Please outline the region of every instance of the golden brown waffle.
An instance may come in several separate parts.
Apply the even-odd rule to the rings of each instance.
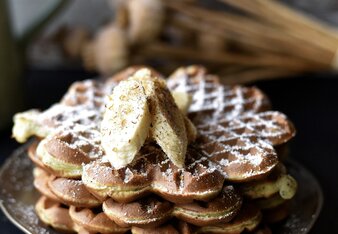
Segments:
[[[83,184],[81,180],[74,180],[60,177],[58,178],[50,174],[44,170],[40,168],[36,167],[33,172],[34,176],[34,187],[42,194],[49,199],[58,202],[62,203],[66,205],[74,205],[78,207],[96,207],[102,205],[102,202],[97,199],[91,194],[90,194],[86,188]]]
[[[96,207],[101,205],[102,203],[89,192],[83,184],[81,180],[75,180],[64,178],[58,178],[51,176],[48,182],[48,186],[52,193],[61,201],[65,204],[80,207]]]
[[[44,170],[40,168],[36,167],[33,171],[34,179],[34,183],[33,181],[34,186],[41,194],[49,199],[57,202],[61,202],[59,198],[51,191],[48,185],[49,177],[50,179],[50,174]]]
[[[226,179],[233,181],[244,181],[254,179],[269,172],[277,163],[277,159],[276,154],[271,144],[277,145],[285,142],[294,135],[294,130],[292,126],[283,115],[277,112],[265,112],[261,114],[252,114],[262,109],[261,106],[264,106],[265,100],[263,95],[254,95],[247,98],[256,103],[250,106],[255,107],[251,110],[246,106],[245,97],[243,102],[229,101],[232,103],[237,103],[237,107],[230,108],[245,111],[232,114],[222,113],[223,120],[217,122],[217,126],[213,126],[206,130],[206,125],[199,125],[199,129],[204,137],[201,142],[204,143],[205,153],[210,155],[210,151],[206,150],[212,146],[217,145],[220,150],[226,149],[230,150],[230,155],[228,154],[209,158],[217,163],[224,173]],[[97,139],[98,134],[97,129],[88,127],[84,128],[82,122],[87,123],[90,118],[85,118],[86,121],[74,118],[73,127],[68,131],[64,129],[61,133],[57,133],[40,143],[40,154],[43,154],[42,158],[45,166],[52,170],[54,175],[73,178],[79,178],[81,174],[82,165],[94,161],[103,154],[102,150]],[[78,105],[83,105],[84,98],[76,92],[84,93],[86,98],[88,92],[83,90],[84,88],[97,89],[95,85],[83,85],[79,90],[80,82],[71,88],[68,94],[66,94],[64,100],[80,100]],[[204,74],[190,78],[201,89],[202,83],[208,83],[203,80],[212,80],[212,85],[219,87],[223,87],[216,82],[216,78]],[[102,96],[100,95],[91,95],[92,99],[87,98],[86,101],[91,100],[92,104],[88,106],[98,106],[92,103],[99,103],[97,99]],[[235,163],[231,163],[225,167],[221,164],[231,156]],[[220,133],[226,134],[228,142],[221,142]],[[231,153],[233,149],[236,154],[242,150],[240,159]],[[192,113],[198,109],[192,103]],[[263,125],[268,134],[260,130]],[[243,115],[244,117],[233,119],[237,115]],[[93,117],[92,122],[100,121]],[[242,149],[237,147],[241,145],[245,147]],[[247,173],[252,170],[255,173]],[[179,78],[171,79],[177,81]],[[211,152],[215,155],[218,152]],[[240,109],[239,105],[244,105]],[[203,104],[201,108],[206,105],[208,104]],[[69,123],[68,127],[73,125]],[[222,162],[218,159],[224,159]]]
[[[211,233],[224,234],[238,234],[244,231],[250,233],[256,230],[262,219],[262,215],[260,211],[255,207],[249,204],[245,204],[240,212],[232,221],[218,224],[214,225],[208,225],[199,227],[186,223],[182,221],[165,224],[159,227],[153,228],[146,228],[132,227],[132,233],[138,234],[153,233],[170,233],[169,230],[171,231],[176,230],[172,233],[197,234]]]
[[[35,207],[36,211],[37,214],[42,222],[53,227],[54,228],[61,231],[68,232],[72,232],[74,229],[74,224],[70,216],[69,217],[69,212],[68,208],[61,207],[61,203],[51,200],[46,197],[42,196],[37,202]]]
[[[239,187],[245,196],[264,209],[271,212],[284,204],[285,200],[274,199],[282,189],[276,185],[277,179],[273,176],[279,165],[279,159],[275,149],[284,146],[295,134],[294,127],[283,114],[268,110],[269,102],[263,93],[256,88],[247,88],[239,86],[223,86],[217,77],[207,74],[203,67],[191,66],[177,70],[168,80],[168,85],[171,90],[189,92],[192,96],[192,103],[188,110],[188,116],[197,128],[197,140],[188,146],[184,168],[179,168],[172,163],[158,145],[149,141],[143,146],[132,163],[120,169],[111,166],[101,145],[100,125],[105,107],[106,97],[121,80],[135,72],[136,68],[129,69],[106,81],[86,81],[74,83],[60,102],[44,112],[18,116],[16,120],[28,121],[27,132],[21,136],[21,140],[33,134],[41,138],[38,146],[32,145],[29,150],[30,159],[41,168],[35,179],[35,185],[40,192],[46,196],[37,205],[37,211],[42,220],[53,227],[66,229],[72,225],[71,230],[84,233],[110,232],[114,230],[125,231],[131,228],[133,233],[149,233],[160,230],[164,233],[168,230],[189,233],[237,233],[254,230],[260,222],[261,214],[256,207],[244,205],[237,216],[242,200],[237,192]],[[65,225],[57,219],[45,219],[66,210],[59,202],[71,206],[70,212],[74,223]],[[270,192],[253,193],[258,186],[270,184],[273,188]],[[181,220],[181,230],[166,222],[173,218]],[[104,213],[96,208],[103,204]],[[120,225],[128,228],[115,229]]]
[[[264,176],[278,164],[278,158],[273,146],[284,143],[294,135],[293,127],[283,114],[276,112],[265,112],[258,114],[250,114],[245,117],[222,122],[217,125],[199,125],[200,136],[195,144],[188,148],[187,159],[185,168],[179,169],[166,159],[162,152],[154,147],[149,146],[144,148],[140,155],[131,166],[116,170],[109,165],[96,161],[83,167],[82,180],[91,192],[102,198],[109,196],[119,201],[130,201],[151,191],[158,194],[168,200],[175,202],[179,201],[188,202],[187,200],[182,201],[181,198],[203,200],[210,198],[221,189],[223,183],[220,174],[228,181],[245,182]],[[140,176],[138,166],[142,165],[142,175]],[[190,191],[192,187],[196,191]],[[208,192],[211,195],[205,196]],[[181,194],[185,194],[184,198]]]
[[[106,200],[103,204],[103,210],[108,217],[121,226],[156,227],[174,217],[189,223],[200,226],[211,225],[228,222],[236,216],[241,206],[242,201],[231,185],[223,189],[219,196],[209,202],[195,202],[187,204],[178,204],[174,205],[160,198],[150,196],[134,202],[128,203],[118,203],[111,199]]]
[[[217,195],[222,189],[224,180],[220,173],[214,168],[209,168],[209,161],[200,152],[193,148],[189,148],[186,157],[186,166],[182,169],[177,168],[164,154],[158,147],[151,145],[142,148],[137,159],[130,165],[118,170],[111,167],[110,164],[98,161],[88,164],[83,167],[83,171],[82,180],[87,188],[98,197],[102,199],[110,197],[120,202],[129,202],[147,194],[153,192],[174,203],[187,203],[195,200],[209,200]]]
[[[126,233],[131,228],[119,226],[113,222],[101,211],[97,211],[86,208],[79,208],[72,206],[70,208],[64,207],[59,203],[42,196],[38,201],[36,205],[37,214],[44,223],[51,226],[56,229],[65,232],[90,233]],[[258,209],[251,205],[245,205],[237,216],[230,222],[215,225],[211,225],[200,227],[189,224],[182,221],[171,221],[158,227],[141,227],[131,226],[132,233],[212,233],[223,233],[225,234],[240,233],[245,230],[250,231],[254,230],[260,222],[261,218],[261,214]]]
[[[47,168],[45,166],[41,160],[41,159],[36,152],[37,145],[39,144],[39,141],[34,141],[28,148],[28,155],[29,157],[36,166],[42,169],[47,172],[49,172]]]
[[[168,87],[172,90],[177,91],[186,92],[192,95],[192,103],[189,109],[189,115],[196,125],[203,124],[208,124],[223,119],[231,119],[251,113],[256,113],[268,110],[270,106],[269,102],[265,95],[257,88],[248,88],[240,86],[226,86],[220,85],[219,77],[208,74],[205,68],[200,66],[181,67],[171,75],[168,80]]]
[[[249,165],[238,163],[230,163],[227,168],[222,168],[222,163],[215,157],[208,157],[215,160],[224,173],[227,180],[246,181],[267,173],[277,164],[276,154],[270,143],[276,145],[285,142],[293,136],[294,132],[292,125],[287,121],[283,115],[276,112],[258,114],[252,114],[263,110],[266,102],[263,94],[249,96],[240,92],[235,91],[241,98],[231,95],[221,100],[231,103],[231,113],[226,111],[221,112],[211,108],[213,115],[218,116],[216,122],[204,117],[205,123],[216,123],[218,128],[223,125],[222,132],[228,134],[227,142],[220,142],[219,132],[215,132],[215,125],[206,130],[204,124],[197,130],[204,131],[203,147],[207,148],[210,141],[220,149],[228,148],[237,152],[242,151],[239,159],[234,161],[243,162]],[[40,143],[38,149],[38,154],[44,165],[56,175],[71,178],[81,178],[82,165],[102,157],[104,153],[100,145],[98,126],[100,121],[100,110],[104,101],[102,95],[114,86],[112,81],[110,88],[101,84],[97,86],[94,82],[86,81],[73,85],[63,99],[62,104],[53,107],[42,114],[48,116],[54,126],[60,125],[58,129]],[[198,104],[197,97],[204,99],[202,93],[217,97],[217,90],[221,89],[233,92],[232,88],[220,85],[216,77],[200,72],[201,68],[191,67],[184,70],[190,77],[173,75],[168,82],[173,81],[180,83],[179,87],[183,87],[181,80],[191,82],[184,84],[188,87],[193,87],[193,101],[190,112],[196,113],[212,106],[209,101],[203,101]],[[259,130],[265,124],[273,128],[268,127],[264,130],[271,130],[274,134],[263,135]],[[251,127],[256,128],[256,132],[245,134]],[[238,169],[244,169],[232,177],[231,171],[238,171]],[[51,111],[55,109],[60,109],[63,104],[65,111]],[[257,157],[251,163],[250,154]],[[229,124],[235,125],[236,129],[230,129]],[[205,150],[205,153],[210,155],[210,150]],[[235,116],[245,116],[240,119]],[[247,171],[256,171],[251,174]],[[240,150],[241,143],[244,147]],[[209,88],[209,82],[213,88]],[[223,155],[227,161],[227,155]],[[253,165],[259,161],[259,165]],[[206,137],[206,133],[211,134]]]
[[[130,229],[126,228],[120,227],[107,218],[107,217],[102,211],[97,213],[87,208],[66,207],[61,205],[61,203],[51,200],[43,196],[39,198],[36,204],[36,212],[39,217],[45,224],[50,226],[62,232],[66,232],[71,233],[76,232],[80,234],[109,233],[125,233]]]
[[[211,125],[209,124],[201,125],[197,126],[200,136],[196,144],[204,151],[210,160],[218,164],[226,179],[226,180],[240,182],[256,179],[270,171],[278,164],[278,158],[273,146],[282,144],[294,136],[295,132],[293,126],[284,115],[278,112],[264,112],[257,114],[248,114],[244,116],[229,120],[223,120]]]
[[[216,225],[212,226],[195,227],[195,229],[194,233],[241,233],[246,230],[247,231],[252,231],[258,226],[261,221],[262,217],[261,213],[257,208],[253,206],[248,204],[244,204],[239,214],[230,222]]]
[[[209,225],[217,223],[230,221],[238,212],[241,206],[242,200],[240,196],[236,192],[233,186],[228,186],[223,188],[222,192],[214,199],[208,202],[194,202],[186,204],[173,204],[167,201],[151,196],[129,203],[118,203],[111,199],[109,199],[103,202],[103,208],[108,217],[121,226],[127,227],[131,226],[148,227],[158,226],[167,220],[176,217],[189,223],[200,226],[203,225]],[[35,173],[35,181],[41,179],[44,181],[44,189],[39,191],[50,199],[64,204],[73,206],[78,209],[83,208],[101,206],[102,202],[98,201],[90,194],[79,180],[60,178],[56,178],[52,175],[49,175],[41,169],[37,169],[41,173]]]
[[[96,233],[123,233],[127,232],[130,228],[127,228],[121,227],[116,224],[111,220],[101,211],[95,211],[91,209],[85,208],[80,208],[72,206],[69,209],[69,214],[74,223],[79,226],[83,228],[89,232]]]

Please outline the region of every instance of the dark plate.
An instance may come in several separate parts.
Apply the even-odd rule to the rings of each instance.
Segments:
[[[27,155],[26,150],[29,144],[26,144],[14,152],[7,160],[0,171],[1,190],[0,193],[0,204],[1,208],[7,217],[19,228],[26,233],[43,234],[56,234],[57,232],[41,223],[37,217],[34,210],[34,206],[39,196],[38,192],[33,188],[33,176],[32,174],[33,164],[29,159]],[[291,160],[286,163],[290,174],[298,181],[299,186],[297,194],[293,200],[291,213],[287,220],[276,227],[276,232],[286,234],[303,234],[308,233],[318,217],[323,203],[323,196],[321,188],[315,177],[305,168],[297,162]]]

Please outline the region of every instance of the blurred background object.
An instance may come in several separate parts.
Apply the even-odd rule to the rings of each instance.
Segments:
[[[106,77],[130,65],[146,64],[153,66],[164,74],[170,74],[176,67],[193,63],[206,65],[211,72],[219,74],[225,84],[250,83],[258,80],[291,77],[303,74],[326,71],[337,71],[338,59],[336,55],[338,44],[338,35],[335,28],[326,24],[328,22],[338,24],[338,4],[332,0],[321,1],[315,0],[298,1],[290,0],[279,1],[267,0],[174,0],[170,1],[158,0],[52,0],[48,1],[38,0],[13,0],[8,2],[9,13],[6,9],[6,1],[1,2],[1,45],[5,48],[0,51],[1,81],[1,125],[9,125],[11,115],[18,110],[22,110],[22,100],[26,93],[19,88],[24,86],[24,80],[20,79],[23,69],[44,70],[87,70],[88,74]],[[326,22],[318,21],[317,16]],[[10,28],[10,18],[13,24]]]
[[[117,0],[95,1],[91,0],[79,1],[74,0],[59,18],[49,26],[47,30],[32,47],[29,54],[31,63],[37,65],[66,64],[72,66],[81,66],[90,71],[96,71],[101,74],[107,76],[129,65],[142,64],[147,64],[155,66],[164,73],[169,73],[179,65],[195,63],[201,63],[208,66],[211,71],[222,76],[227,84],[251,82],[260,79],[267,79],[283,77],[310,72],[336,70],[338,63],[336,53],[338,42],[338,35],[335,29],[321,22],[313,16],[308,16],[301,11],[292,8],[280,1],[264,0],[215,0],[209,1],[205,0],[195,1],[130,0],[126,1]],[[327,10],[338,5],[333,1],[322,1],[319,8],[316,0],[304,1],[295,1],[287,0],[286,3],[302,7],[326,19],[336,20],[327,17]],[[22,23],[16,23],[18,29],[23,28]],[[49,57],[44,56],[48,50]]]
[[[27,48],[40,32],[62,9],[66,5],[67,1],[59,1],[53,4],[39,15],[35,15],[32,22],[26,25],[25,29],[18,33],[13,33],[10,23],[10,15],[8,11],[7,1],[0,1],[0,43],[1,47],[0,52],[0,129],[1,129],[7,126],[11,123],[11,119],[14,113],[22,109],[24,101],[23,98],[23,85],[22,74],[26,59]]]

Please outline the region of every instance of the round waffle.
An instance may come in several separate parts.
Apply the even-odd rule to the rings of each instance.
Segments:
[[[102,203],[89,192],[83,184],[81,180],[74,180],[66,178],[57,178],[52,175],[48,182],[48,186],[51,191],[62,203],[79,207],[96,207],[101,205]]]
[[[56,229],[65,232],[71,232],[75,231],[79,233],[126,233],[131,228],[119,226],[113,222],[101,211],[97,211],[86,208],[79,208],[72,206],[70,208],[66,207],[62,207],[60,203],[50,200],[43,196],[38,200],[36,207],[37,214],[44,223],[51,226]],[[143,227],[131,226],[132,233],[222,233],[226,234],[235,233],[240,233],[244,230],[251,231],[257,227],[261,218],[261,214],[258,209],[250,205],[245,205],[240,213],[231,222],[199,227],[180,221],[180,225],[168,223],[157,227]]]
[[[241,207],[242,201],[241,199],[232,186],[229,186],[224,188],[219,196],[209,202],[195,202],[187,204],[178,204],[174,205],[161,199],[154,197],[149,197],[129,203],[118,203],[110,199],[106,200],[103,204],[103,209],[107,216],[119,225],[124,226],[151,227],[158,226],[172,217],[175,217],[189,223],[200,226],[210,225],[229,222],[233,218],[235,217]]]
[[[37,213],[44,222],[56,228],[85,233],[95,233],[124,232],[131,228],[133,233],[167,232],[174,231],[189,233],[239,233],[245,230],[253,231],[261,221],[261,212],[251,205],[241,206],[243,200],[237,191],[266,211],[272,213],[294,195],[296,184],[293,178],[280,169],[279,158],[276,149],[282,148],[295,134],[295,129],[284,114],[274,111],[269,111],[269,102],[265,95],[256,88],[247,88],[239,86],[223,86],[217,77],[207,74],[204,68],[196,66],[178,69],[168,80],[170,91],[185,92],[191,94],[192,102],[187,111],[187,115],[196,127],[197,139],[188,145],[184,168],[179,168],[172,163],[158,145],[148,139],[132,162],[119,170],[111,166],[101,145],[100,125],[108,96],[119,82],[134,73],[138,69],[132,68],[122,72],[106,81],[84,81],[74,83],[59,103],[43,112],[31,111],[16,115],[16,125],[13,129],[15,137],[21,142],[31,135],[40,137],[40,142],[32,145],[29,150],[29,156],[40,169],[35,169],[35,186],[44,196],[37,204]],[[69,208],[64,208],[60,203],[72,206],[69,210],[73,222],[64,224],[62,219],[54,218],[54,214],[62,214]],[[172,218],[180,220],[182,229],[178,229],[170,224]],[[102,204],[104,212],[99,210]]]
[[[36,166],[42,169],[47,172],[47,171],[49,172],[48,170],[41,160],[41,156],[40,158],[36,152],[36,150],[38,143],[38,141],[34,141],[28,148],[28,155],[29,157]]]
[[[186,167],[182,169],[177,168],[171,161],[167,159],[162,151],[158,147],[151,145],[142,148],[139,156],[132,164],[118,170],[112,168],[109,164],[98,161],[85,165],[83,169],[82,181],[91,192],[102,199],[110,197],[120,202],[128,202],[152,192],[153,192],[174,203],[187,203],[195,200],[209,200],[217,195],[222,189],[224,180],[221,174],[214,168],[209,168],[209,161],[194,148],[189,148],[186,157]]]
[[[69,214],[74,223],[79,226],[83,228],[89,232],[96,233],[123,233],[127,232],[130,228],[124,228],[119,226],[113,222],[101,211],[96,211],[96,212],[90,209],[86,208],[80,208],[72,206],[69,209]]]
[[[233,218],[238,212],[241,205],[241,198],[236,192],[233,186],[226,186],[216,198],[208,202],[194,202],[186,204],[174,204],[152,197],[148,197],[129,203],[118,203],[110,199],[104,201],[103,206],[105,213],[115,222],[122,226],[157,226],[162,223],[171,218],[176,217],[189,223],[196,225],[209,225],[222,222],[227,222]],[[35,173],[35,180],[39,179],[43,181],[43,190],[39,189],[43,194],[54,200],[64,204],[73,206],[78,209],[82,209],[86,207],[91,207],[100,206],[102,203],[90,194],[79,180],[64,178],[57,178],[40,169],[35,169],[41,171],[41,173]],[[152,207],[156,207],[156,210],[152,210]],[[145,213],[149,215],[144,216]]]
[[[40,168],[37,167],[33,169],[34,183],[33,181],[34,186],[41,194],[49,199],[57,202],[61,202],[59,198],[50,190],[48,185],[49,177],[50,177],[49,173],[44,170]]]
[[[225,87],[219,84],[217,77],[207,75],[197,67],[191,67],[182,70],[189,75],[173,75],[168,82],[174,90],[181,90],[183,86],[192,94],[193,102],[189,110],[189,115],[198,113],[198,116],[204,116],[205,108],[213,115],[212,119],[205,117],[203,122],[195,121],[200,136],[198,145],[204,152],[209,160],[215,162],[217,167],[227,180],[239,182],[255,179],[269,172],[276,166],[278,159],[272,146],[281,144],[289,140],[294,134],[293,126],[283,115],[277,112],[264,112],[260,114],[254,114],[265,109],[266,103],[264,95],[245,95],[246,88],[238,87]],[[98,85],[93,82],[86,81],[72,86],[59,105],[48,110],[41,115],[49,116],[49,121],[58,129],[41,142],[38,147],[38,155],[44,165],[57,176],[73,178],[80,178],[82,173],[82,166],[103,157],[104,153],[101,147],[98,126],[101,119],[102,107],[104,100],[103,95],[113,88],[115,83],[111,82],[109,87],[102,84]],[[223,110],[215,109],[216,105],[204,100],[210,95],[222,103]],[[64,106],[65,111],[61,113],[51,109],[60,109]],[[223,90],[222,98],[217,98],[219,94],[219,89]],[[231,95],[232,91],[241,97]]]
[[[284,143],[290,139],[294,134],[293,126],[284,115],[277,112],[266,112],[258,114],[249,114],[245,117],[239,118],[232,120],[221,122],[217,125],[199,125],[200,136],[195,144],[188,148],[186,165],[184,169],[177,169],[171,162],[160,156],[161,152],[152,146],[149,150],[146,146],[142,152],[139,152],[147,157],[138,157],[132,165],[142,165],[142,183],[129,189],[127,194],[124,189],[128,187],[128,181],[125,180],[125,175],[132,175],[127,178],[138,178],[140,169],[135,170],[131,167],[122,168],[118,172],[109,165],[96,162],[83,166],[83,172],[82,179],[87,187],[94,193],[101,197],[105,197],[109,196],[117,200],[122,201],[120,197],[126,199],[130,196],[129,201],[143,193],[151,191],[156,193],[171,201],[176,202],[175,194],[180,194],[191,195],[190,199],[202,200],[206,197],[207,199],[213,196],[205,196],[205,194],[214,194],[220,191],[223,182],[219,175],[219,173],[223,176],[225,180],[239,182],[249,181],[263,177],[273,169],[279,163],[278,158],[273,146]],[[174,184],[184,184],[178,191],[172,191],[171,178],[174,178]],[[189,185],[194,185],[189,187],[199,188],[198,194],[193,194],[187,189]],[[175,171],[181,172],[182,176],[175,177]],[[119,196],[119,190],[122,190],[123,195]],[[168,174],[163,177],[163,170]],[[194,174],[196,178],[190,182],[190,178],[194,178]],[[122,183],[124,184],[123,189],[120,188]],[[156,159],[149,163],[152,158]],[[190,168],[196,170],[191,172]],[[208,187],[205,187],[207,181]],[[148,168],[149,164],[153,164]]]
[[[245,231],[249,233],[253,233],[261,222],[262,216],[261,212],[254,206],[245,203],[240,213],[231,221],[214,225],[208,225],[200,227],[189,224],[182,221],[177,222],[173,222],[167,223],[159,227],[153,228],[148,228],[132,227],[132,233],[138,234],[153,233],[173,233],[196,234],[212,233],[223,234],[237,234],[241,233]]]
[[[247,88],[239,86],[222,86],[218,77],[213,75],[207,74],[206,68],[199,66],[190,66],[177,69],[168,79],[168,87],[172,90],[183,92],[186,92],[192,95],[192,102],[189,108],[189,116],[196,125],[203,124],[209,124],[213,122],[216,122],[221,119],[231,119],[251,113],[256,113],[268,110],[270,106],[268,99],[258,88]]]
[[[96,207],[102,205],[102,202],[97,199],[91,194],[90,194],[86,188],[80,180],[75,180],[64,178],[58,178],[50,174],[44,170],[40,168],[36,167],[33,172],[34,176],[34,187],[42,194],[49,199],[58,202],[62,203],[66,205],[74,205],[78,207]]]
[[[72,232],[74,229],[74,224],[69,214],[68,208],[61,207],[61,203],[51,200],[44,196],[42,196],[37,202],[35,208],[36,212],[39,217],[41,221],[48,225],[49,225],[58,230],[66,232]]]

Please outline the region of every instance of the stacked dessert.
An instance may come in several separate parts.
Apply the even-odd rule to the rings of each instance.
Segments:
[[[238,86],[223,86],[218,77],[208,74],[203,67],[191,66],[179,69],[166,80],[154,70],[147,68],[129,68],[104,82],[91,80],[74,83],[59,103],[42,112],[32,110],[17,114],[14,118],[13,136],[20,142],[24,142],[33,135],[37,140],[29,146],[29,156],[36,166],[34,170],[34,186],[42,194],[36,205],[36,212],[43,222],[58,230],[83,233],[212,233],[269,232],[268,224],[280,221],[287,216],[289,204],[297,189],[297,183],[288,173],[282,161],[285,155],[285,144],[296,134],[293,126],[281,112],[269,111],[269,103],[265,95],[258,89]]]

